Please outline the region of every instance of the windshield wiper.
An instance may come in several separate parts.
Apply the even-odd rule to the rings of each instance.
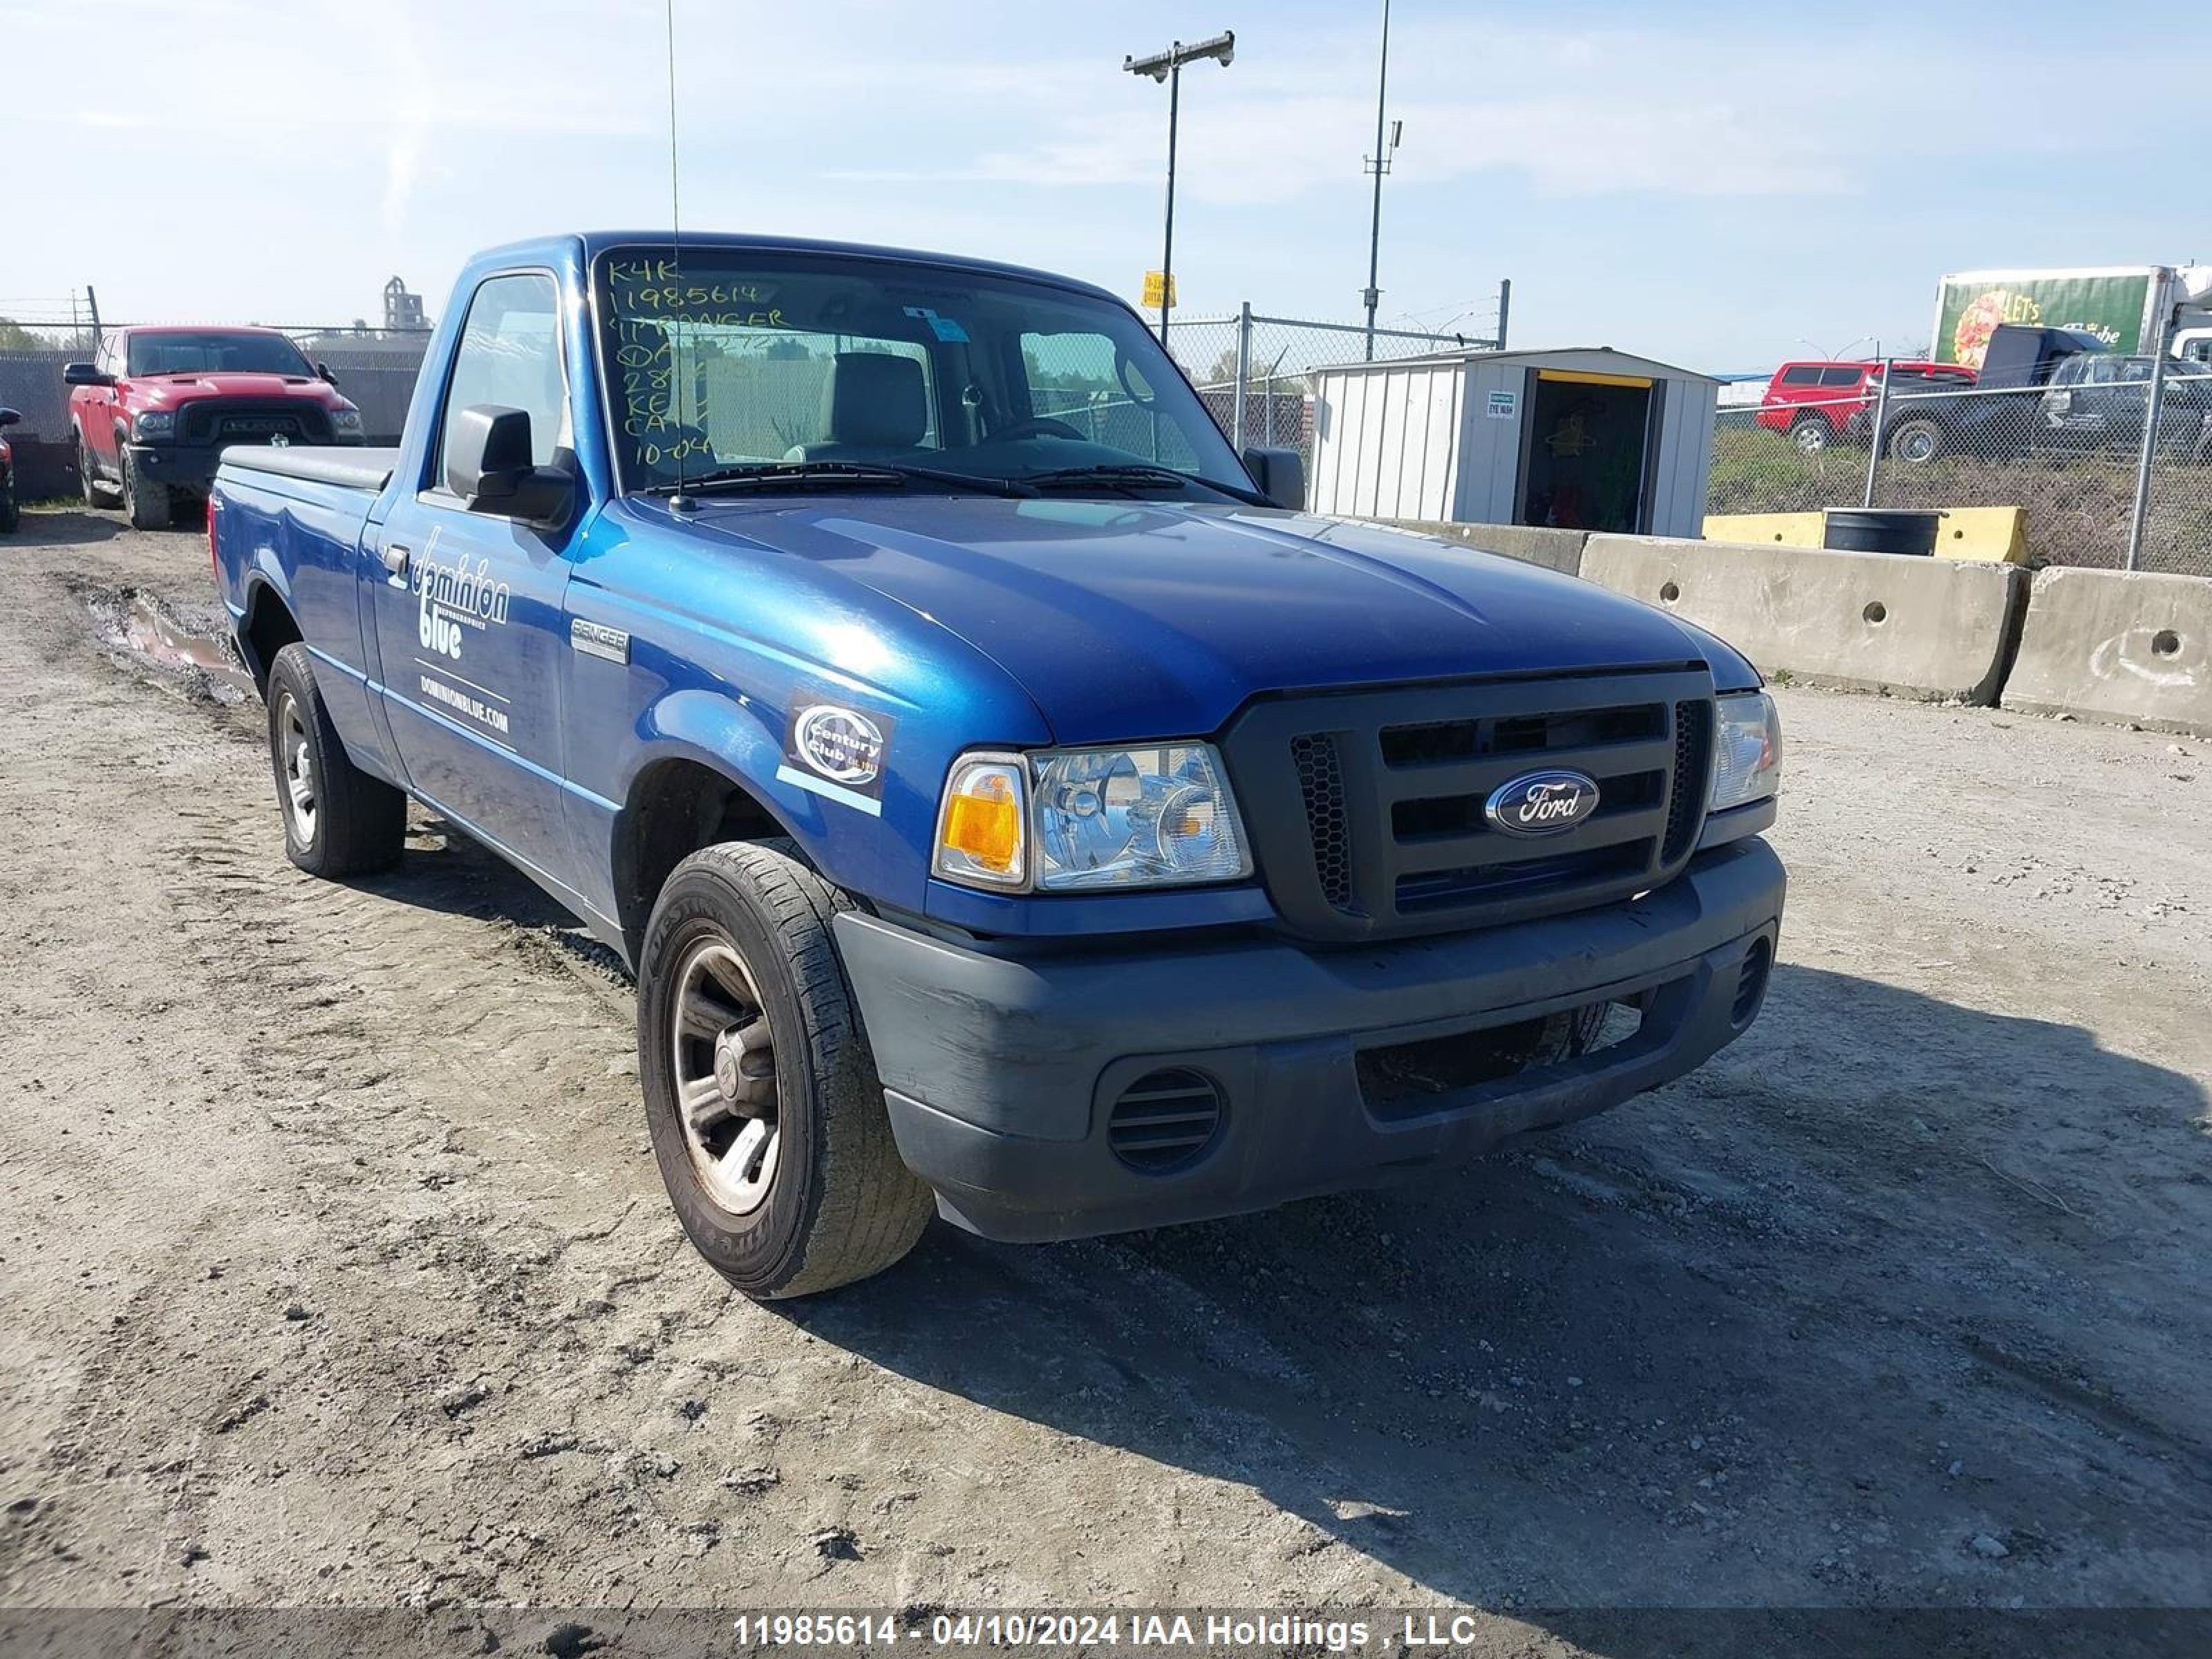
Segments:
[[[822,484],[885,487],[921,483],[1008,497],[1034,497],[1039,492],[1022,482],[898,463],[871,461],[815,460],[811,461],[745,464],[714,468],[677,482],[671,480],[652,484],[642,494],[663,494],[697,491],[722,492]]]
[[[1091,484],[1135,493],[1170,489],[1178,490],[1193,485],[1256,505],[1268,504],[1255,492],[1164,466],[1135,461],[1074,466],[1025,475],[1021,481],[1041,490],[1053,490],[1073,485]]]

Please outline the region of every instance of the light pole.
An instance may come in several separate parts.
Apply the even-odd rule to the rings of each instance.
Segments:
[[[1379,301],[1379,230],[1382,178],[1390,169],[1391,159],[1401,137],[1402,121],[1391,125],[1385,144],[1385,98],[1387,85],[1389,0],[1384,0],[1377,95],[1376,154],[1367,159],[1366,168],[1375,178],[1370,236],[1370,259],[1369,278],[1364,295],[1366,313],[1365,359],[1373,361],[1376,311]]]
[[[1172,287],[1172,254],[1176,161],[1179,104],[1179,71],[1185,64],[1211,58],[1227,67],[1233,57],[1235,37],[1231,30],[1188,46],[1177,40],[1168,50],[1142,58],[1125,57],[1124,70],[1168,83],[1170,97],[1166,198],[1160,308],[1160,334],[1164,347],[1167,344]]]

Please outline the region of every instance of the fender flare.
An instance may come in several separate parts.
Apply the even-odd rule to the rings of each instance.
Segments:
[[[726,693],[688,687],[665,694],[641,711],[636,728],[637,749],[629,757],[618,779],[618,811],[627,812],[635,805],[640,780],[654,767],[672,760],[688,761],[724,778],[754,799],[787,835],[813,857],[817,839],[796,821],[791,790],[776,784],[774,774],[781,758],[781,737],[754,712],[757,705]]]

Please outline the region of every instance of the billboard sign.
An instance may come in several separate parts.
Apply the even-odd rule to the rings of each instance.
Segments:
[[[1942,286],[1932,355],[1936,360],[1980,368],[1990,335],[2000,324],[2080,330],[2098,337],[2108,351],[2139,355],[2154,349],[2145,343],[2146,320],[2158,273],[2137,269],[2131,271],[1977,273],[1946,277]]]

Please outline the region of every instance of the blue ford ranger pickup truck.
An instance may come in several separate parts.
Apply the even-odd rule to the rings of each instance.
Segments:
[[[1592,1113],[1686,1073],[1744,1030],[1759,1010],[1778,933],[1784,872],[1765,841],[1780,767],[1775,710],[1741,656],[1664,612],[1553,573],[1387,528],[1306,517],[1296,452],[1236,452],[1132,308],[1090,285],[982,261],[761,238],[594,233],[500,247],[468,265],[432,345],[399,447],[231,449],[210,501],[210,548],[242,653],[262,685],[288,853],[308,872],[340,878],[396,861],[410,796],[528,872],[635,970],[641,1085],[654,1153],[683,1226],[712,1265],[755,1297],[818,1291],[894,1263],[936,1212],[990,1238],[1041,1242],[1228,1214],[1463,1161],[1510,1134]]]

